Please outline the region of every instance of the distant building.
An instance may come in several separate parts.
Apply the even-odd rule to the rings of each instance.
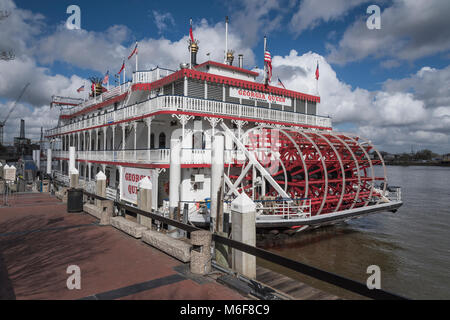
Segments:
[[[450,162],[450,153],[446,154],[442,156],[442,161],[445,162]]]

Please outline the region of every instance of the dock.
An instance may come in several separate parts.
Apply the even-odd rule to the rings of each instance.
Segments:
[[[53,196],[43,193],[17,193],[7,207],[0,203],[0,284],[0,299],[38,299],[42,300],[69,299],[109,300],[113,299],[178,300],[241,300],[258,298],[216,281],[225,274],[215,270],[208,276],[195,276],[189,272],[189,265],[171,257],[163,252],[129,236],[110,226],[101,226],[96,218],[86,213],[67,213],[67,204],[60,201]],[[338,298],[261,267],[257,267],[257,282],[274,289],[282,299],[334,299]],[[68,274],[66,269],[71,265],[77,265],[81,271],[81,289],[68,290],[67,285]]]

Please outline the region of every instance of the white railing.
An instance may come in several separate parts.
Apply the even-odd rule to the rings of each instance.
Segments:
[[[175,111],[194,112],[221,116],[222,115],[259,120],[274,121],[282,123],[290,123],[331,128],[331,118],[284,111],[258,107],[231,103],[180,96],[165,95],[156,97],[141,103],[132,105],[124,108],[71,124],[46,131],[48,136],[62,134],[84,129],[86,130],[92,127],[128,119],[164,110]]]
[[[386,191],[386,197],[391,201],[401,201],[402,197],[401,190],[401,188],[396,186],[395,187],[391,187],[389,186]]]
[[[257,210],[258,214],[257,219],[258,221],[276,219],[290,220],[291,219],[303,218],[303,219],[311,217],[311,199],[302,199],[293,201],[278,200],[268,200],[256,201],[257,205]]]
[[[157,67],[155,69],[147,71],[143,71],[133,72],[133,83],[150,83],[161,79],[168,76],[176,71]]]
[[[114,162],[141,163],[166,164],[170,164],[170,149],[154,149],[150,150],[120,150],[114,151],[110,150],[104,151],[76,151],[76,159],[86,161]],[[211,149],[182,149],[182,164],[211,164]],[[242,161],[246,159],[244,152],[235,150],[225,150],[224,157],[226,163],[231,163],[237,161]],[[53,151],[52,156],[55,158],[69,159],[69,151]]]
[[[121,94],[127,92],[131,85],[131,82],[128,82],[121,85],[115,87],[110,90],[107,91],[96,97],[90,99],[84,102],[79,105],[72,108],[62,110],[60,115],[71,115],[76,113],[82,110],[95,104],[97,104],[112,98]]]

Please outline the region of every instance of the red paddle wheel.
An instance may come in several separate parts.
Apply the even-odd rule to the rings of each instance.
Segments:
[[[359,138],[338,133],[300,130],[280,128],[257,127],[246,132],[241,141],[285,192],[297,203],[310,199],[311,203],[311,215],[317,215],[361,207],[379,202],[381,190],[375,188],[375,182],[384,181],[382,193],[386,187],[386,173],[382,178],[374,175],[374,165],[385,165],[380,154],[370,143]],[[255,200],[275,199],[281,197],[274,187],[265,181],[263,174],[251,167],[250,162],[247,158],[245,161],[235,161],[229,169],[228,175],[232,183],[239,181],[237,191],[246,193]]]

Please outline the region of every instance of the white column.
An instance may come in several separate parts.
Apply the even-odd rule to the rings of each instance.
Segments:
[[[98,132],[98,128],[96,128],[95,131],[95,151],[98,151],[99,149]]]
[[[217,210],[219,206],[218,199],[218,193],[220,189],[224,172],[224,135],[219,135],[217,136],[213,136],[212,147],[211,172],[211,189],[210,187],[211,195],[210,218],[210,228],[211,232],[221,232],[224,230],[220,226],[223,226],[223,222],[219,221],[219,230],[216,230]]]
[[[115,131],[116,125],[112,125],[112,150],[115,151]]]
[[[181,159],[180,155],[181,151],[181,141],[178,139],[170,139],[170,169],[169,176],[170,180],[169,185],[169,217],[174,220],[175,216],[175,213],[178,207],[180,199],[181,170]],[[171,231],[177,228],[169,226],[168,230],[173,232],[169,234],[173,237],[178,237],[178,232]]]
[[[170,172],[169,177],[170,175],[169,192],[169,203],[170,217],[173,218],[174,216],[174,212],[178,206],[179,199],[179,191],[181,171],[181,161],[180,157],[181,151],[181,141],[178,139],[170,139]]]
[[[151,150],[150,152],[151,144],[151,123],[153,119],[153,117],[149,117],[145,119],[145,120],[147,127],[147,160],[150,161],[151,157]]]
[[[75,165],[76,152],[76,148],[74,146],[70,146],[72,147],[69,147],[69,177],[73,170],[76,170]]]
[[[188,96],[188,81],[186,75],[184,78],[184,90],[183,94],[184,96]]]
[[[47,174],[51,175],[52,173],[52,149],[50,148],[48,149],[47,150]]]
[[[133,122],[134,136],[134,159],[136,162],[137,158],[137,149],[136,151],[137,147],[137,122],[135,121]]]

